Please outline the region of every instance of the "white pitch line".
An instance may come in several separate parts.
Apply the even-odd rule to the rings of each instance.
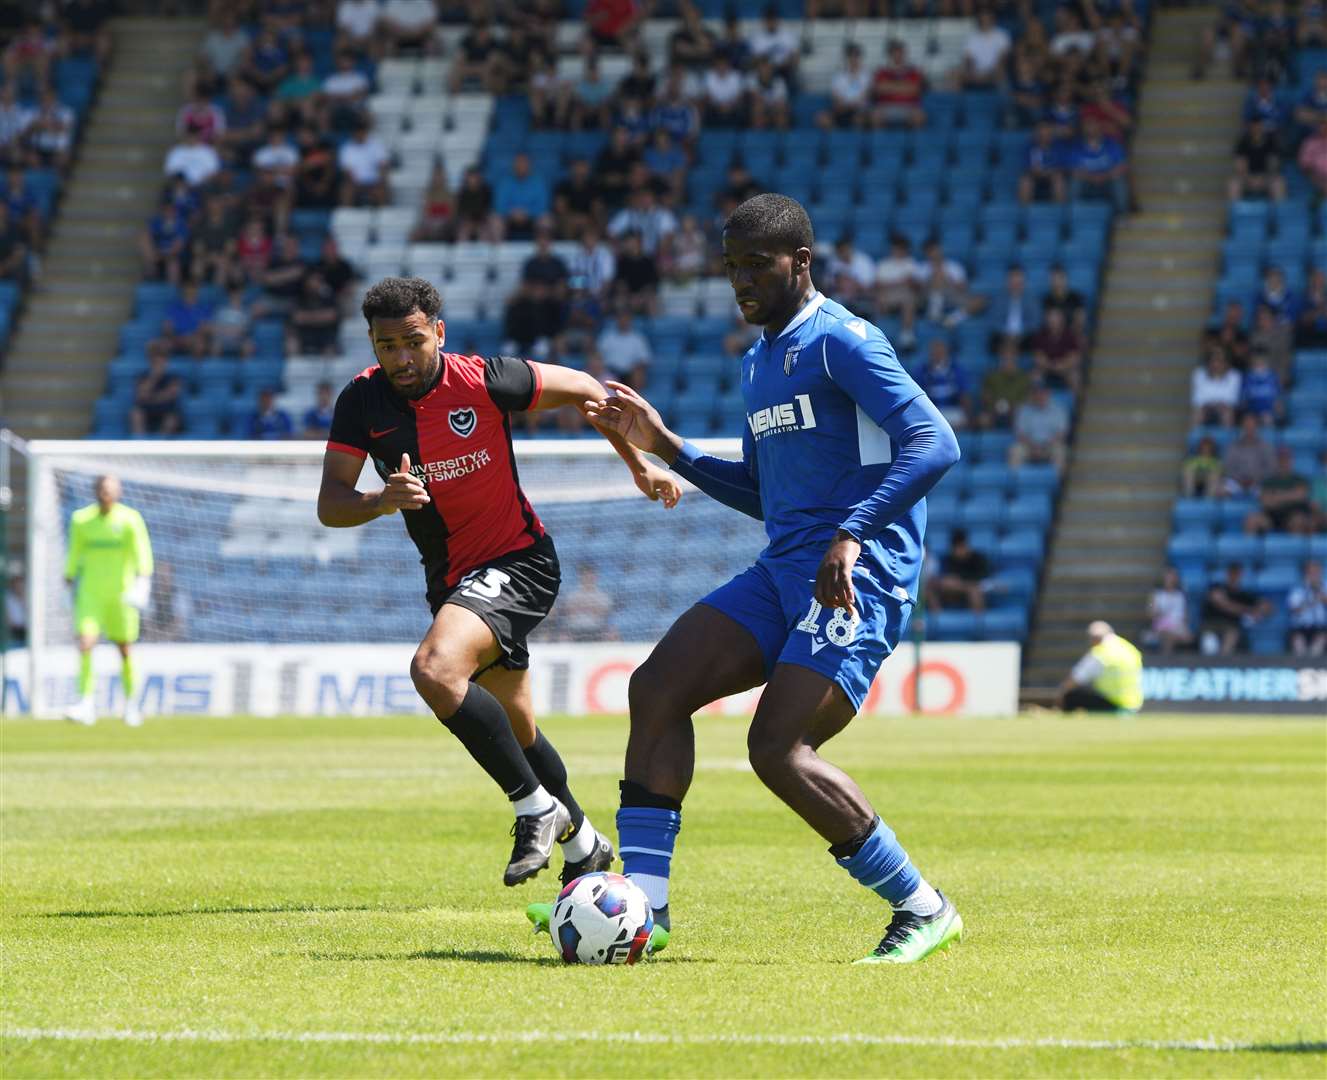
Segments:
[[[861,1045],[1002,1050],[1030,1049],[1196,1051],[1225,1053],[1255,1051],[1269,1043],[1212,1039],[1177,1040],[1086,1040],[1058,1038],[1006,1038],[980,1039],[939,1036],[884,1035],[849,1033],[822,1035],[738,1034],[671,1034],[647,1032],[603,1032],[581,1033],[528,1031],[505,1033],[451,1032],[224,1031],[183,1029],[168,1031],[119,1029],[15,1028],[0,1032],[0,1037],[28,1041],[50,1040],[79,1042],[212,1043],[276,1042],[302,1044],[443,1045],[499,1045],[549,1043],[603,1043],[636,1045],[851,1046]],[[1327,1043],[1303,1043],[1304,1050],[1327,1051]]]

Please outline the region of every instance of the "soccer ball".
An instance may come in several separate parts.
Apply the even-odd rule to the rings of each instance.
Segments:
[[[644,955],[653,927],[653,917],[648,899],[641,889],[624,876],[609,872],[595,872],[576,878],[559,893],[550,921],[551,935],[565,962],[597,965],[608,964],[634,964]]]

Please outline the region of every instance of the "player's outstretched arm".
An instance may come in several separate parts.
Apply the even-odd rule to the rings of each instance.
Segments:
[[[670,510],[681,497],[681,485],[665,470],[659,468],[639,453],[636,445],[612,426],[605,427],[597,422],[591,408],[607,397],[607,390],[595,379],[583,371],[550,365],[536,364],[542,387],[533,409],[543,410],[569,406],[579,409],[609,442],[627,465],[638,488],[653,501],[662,501]]]
[[[662,458],[681,476],[715,499],[758,520],[764,520],[757,481],[751,463],[752,454],[749,431],[744,430],[744,461],[736,462],[707,455],[668,429],[656,409],[630,386],[610,381],[608,385],[615,395],[599,401],[587,403],[587,413],[599,429],[615,431],[634,445]]]
[[[317,510],[319,521],[327,527],[353,527],[399,510],[416,510],[430,503],[430,498],[423,483],[411,473],[409,454],[403,454],[398,470],[389,476],[386,485],[381,491],[369,493],[360,492],[355,488],[364,462],[355,455],[329,449],[325,454],[322,479],[318,499]]]

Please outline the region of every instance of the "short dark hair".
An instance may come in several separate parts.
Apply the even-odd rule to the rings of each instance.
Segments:
[[[968,540],[968,533],[965,527],[956,527],[951,532],[951,545],[957,543],[966,543]]]
[[[768,243],[777,250],[794,251],[800,248],[814,249],[814,234],[811,221],[804,207],[796,200],[778,193],[763,193],[754,196],[741,203],[726,220],[724,230],[743,234]]]
[[[433,321],[437,318],[442,306],[441,298],[435,287],[425,279],[417,277],[388,277],[372,286],[365,295],[362,305],[362,313],[371,326],[375,318],[399,319],[408,317],[417,310]]]

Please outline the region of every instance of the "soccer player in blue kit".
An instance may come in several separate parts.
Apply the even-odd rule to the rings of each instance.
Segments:
[[[959,458],[958,444],[947,421],[903,369],[883,332],[817,291],[811,280],[813,230],[804,207],[782,194],[759,194],[740,205],[726,222],[722,240],[724,263],[744,320],[765,330],[740,363],[747,417],[741,462],[710,457],[666,428],[655,408],[626,385],[591,409],[595,422],[658,457],[708,495],[765,523],[769,543],[752,566],[684,612],[630,680],[630,735],[617,822],[624,872],[648,894],[656,918],[655,952],[668,943],[668,888],[671,859],[694,766],[693,712],[716,700],[766,683],[747,737],[750,761],[758,777],[830,844],[830,853],[855,880],[890,903],[892,915],[880,944],[859,963],[906,963],[920,960],[960,939],[963,924],[953,904],[927,883],[854,780],[817,753],[857,713],[882,662],[898,644],[916,600],[926,516],[924,496]],[[538,929],[546,912],[528,912]]]

